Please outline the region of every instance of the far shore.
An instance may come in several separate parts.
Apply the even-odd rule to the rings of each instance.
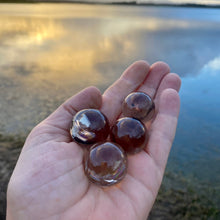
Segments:
[[[202,190],[196,190],[197,184],[195,189],[195,187],[190,179],[186,179],[180,174],[174,173],[167,170],[161,187],[155,203],[148,219],[148,220],[159,219],[197,219],[201,217],[201,216],[205,219],[219,219],[220,215],[220,212],[217,206],[213,201],[214,190],[212,193],[212,189],[208,187],[202,186]],[[0,210],[0,220],[4,220],[6,217],[6,195],[7,187],[9,180],[18,158],[25,140],[25,137],[19,136],[6,136],[0,133],[0,180],[1,178],[0,187],[0,207],[2,207]]]
[[[160,3],[137,3],[136,1],[130,2],[107,2],[93,1],[95,2],[85,1],[80,1],[66,0],[60,1],[62,0],[43,0],[45,1],[37,0],[0,0],[0,3],[62,3],[81,4],[88,4],[97,5],[95,4],[102,5],[116,5],[121,6],[119,5],[136,6],[151,6],[170,7],[184,7],[203,8],[220,8],[220,3],[219,5],[215,5],[197,4],[192,3],[184,4],[178,4]]]

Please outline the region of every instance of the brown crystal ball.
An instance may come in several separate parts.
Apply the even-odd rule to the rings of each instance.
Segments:
[[[127,166],[127,159],[126,154],[125,154],[123,149],[118,145],[114,143],[110,142],[105,142],[103,143],[99,143],[92,146],[86,154],[85,157],[85,163],[84,165],[85,173],[89,179],[91,181],[96,184],[104,186],[109,186],[115,184],[119,182],[123,179],[126,174]]]
[[[145,147],[146,143],[148,140],[148,135],[147,130],[144,124],[140,121],[136,119],[128,117],[126,117],[119,119],[113,126],[110,135],[111,141],[112,141],[118,144],[123,148],[126,153],[130,154],[134,154],[139,152]]]
[[[110,129],[108,120],[105,115],[100,112],[99,110],[93,109],[85,109],[80,111],[74,116],[71,130],[70,131],[72,138],[77,142],[85,144],[92,144],[97,142],[104,141],[107,137],[109,133]]]
[[[150,96],[145,93],[141,92],[132,92],[134,93],[130,93],[125,99],[122,105],[122,111],[123,115],[127,117],[132,117],[141,120],[141,119],[150,120],[153,116],[155,112],[155,105],[153,101]]]

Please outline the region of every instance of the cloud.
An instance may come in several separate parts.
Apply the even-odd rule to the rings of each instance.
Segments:
[[[220,55],[211,60],[206,64],[204,66],[201,71],[201,73],[206,74],[208,73],[210,75],[214,75],[212,76],[219,75],[220,75]]]

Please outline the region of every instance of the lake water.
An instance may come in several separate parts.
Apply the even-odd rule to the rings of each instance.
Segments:
[[[91,85],[95,85],[103,91],[116,79],[120,76],[122,71],[135,60],[144,59],[152,63],[158,60],[163,60],[170,65],[172,72],[178,73],[182,79],[181,98],[181,109],[177,133],[168,163],[168,170],[192,179],[197,183],[208,186],[220,194],[220,56],[220,9],[211,9],[167,7],[108,6],[102,5],[52,4],[0,4],[0,133],[5,134],[13,134],[26,135],[29,130],[51,112],[68,97],[85,87]]]

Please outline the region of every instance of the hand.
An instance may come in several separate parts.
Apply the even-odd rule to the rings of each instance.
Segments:
[[[151,209],[157,195],[163,176],[168,156],[175,133],[179,109],[179,100],[178,91],[180,87],[180,78],[175,74],[169,73],[169,68],[165,63],[159,62],[154,64],[150,67],[145,61],[139,61],[130,66],[116,82],[111,86],[101,95],[99,90],[94,87],[90,87],[77,94],[68,100],[46,119],[34,128],[28,137],[23,148],[16,166],[9,183],[7,195],[7,219],[26,220],[26,219],[37,220],[45,219],[78,220],[94,219],[95,220],[133,220],[146,219]],[[69,130],[73,116],[78,111],[85,108],[96,108],[101,110],[108,118],[112,125],[120,114],[121,105],[124,98],[130,93],[137,90],[145,92],[155,99],[157,114],[151,125],[149,132],[150,136],[148,144],[142,152],[128,157],[128,171],[126,176],[120,184],[105,188],[100,187],[90,183],[84,173],[82,159],[83,161],[83,150],[79,145],[71,140]]]

